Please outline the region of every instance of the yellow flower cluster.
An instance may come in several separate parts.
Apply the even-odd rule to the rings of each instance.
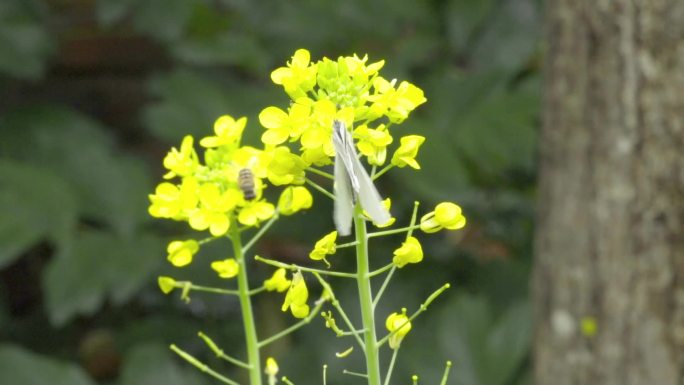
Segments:
[[[179,149],[172,148],[163,161],[164,166],[168,171],[163,177],[167,180],[157,186],[154,194],[149,195],[150,202],[149,213],[155,217],[186,221],[192,229],[200,231],[208,230],[215,237],[225,235],[230,228],[232,215],[242,225],[249,227],[257,225],[273,216],[277,208],[262,197],[262,192],[268,182],[273,185],[300,185],[304,183],[304,162],[284,146],[268,146],[263,149],[239,145],[247,122],[245,117],[237,119],[224,114],[214,123],[214,135],[203,138],[198,143],[205,148],[203,164],[193,145],[194,139],[191,135],[184,138]],[[286,216],[312,206],[312,196],[305,187],[295,186],[285,190],[280,206]],[[190,263],[192,255],[197,251],[196,245],[187,245],[174,241],[169,246],[169,258],[174,265],[181,266]]]
[[[331,138],[334,119],[344,121],[348,127],[353,127],[352,133],[359,151],[371,165],[383,165],[387,158],[387,147],[394,141],[389,129],[391,125],[403,122],[415,108],[426,101],[422,90],[405,80],[397,85],[395,80],[387,80],[378,74],[385,61],[367,64],[368,58],[355,56],[339,57],[336,61],[326,58],[312,63],[308,50],[298,49],[288,64],[273,71],[271,77],[275,84],[281,85],[293,101],[287,110],[272,106],[265,108],[259,115],[260,122],[266,129],[261,138],[263,143],[270,146],[280,145],[288,141],[300,143],[301,159],[306,165],[324,166],[331,163],[331,159],[335,154]],[[392,158],[392,164],[401,167],[408,165],[414,168],[420,168],[414,159],[424,138],[415,134],[401,139],[401,145]]]

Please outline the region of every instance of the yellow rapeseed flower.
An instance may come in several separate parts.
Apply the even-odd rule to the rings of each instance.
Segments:
[[[180,151],[173,147],[163,160],[164,167],[170,171],[162,177],[165,179],[170,179],[177,176],[184,177],[192,174],[199,164],[198,156],[193,147],[193,136],[188,135],[183,138],[180,148]]]
[[[328,261],[326,259],[326,255],[331,255],[335,254],[336,250],[336,245],[335,243],[338,235],[337,231],[333,231],[326,235],[316,242],[314,249],[310,252],[309,257],[313,260],[322,260],[329,265]]]
[[[216,271],[221,278],[225,278],[227,279],[235,277],[239,271],[239,265],[234,258],[228,258],[228,259],[217,261],[211,262],[211,268]]]
[[[309,314],[310,309],[307,303],[308,297],[308,290],[301,272],[294,272],[291,284],[287,293],[283,304],[281,308],[282,311],[286,311],[289,309],[294,317],[299,318],[304,318]]]
[[[409,135],[401,138],[400,142],[400,146],[395,152],[392,158],[392,164],[398,167],[402,168],[407,165],[415,169],[420,169],[420,166],[415,159],[419,149],[425,140],[425,137],[417,135]]]
[[[169,261],[176,267],[182,267],[191,263],[194,255],[198,252],[200,248],[199,244],[196,240],[190,239],[192,240],[180,241],[173,241],[168,244],[167,249],[168,254],[167,259]]]
[[[399,268],[403,267],[409,263],[417,263],[423,260],[423,253],[421,245],[418,240],[414,237],[410,236],[399,248],[394,251],[393,263]]]
[[[408,333],[411,329],[411,324],[406,314],[406,310],[407,309],[403,308],[401,313],[392,313],[386,320],[386,328],[390,333],[395,332],[389,339],[389,344],[390,348],[394,349],[398,349],[402,340]]]
[[[160,289],[164,294],[168,294],[175,289],[176,285],[176,280],[170,277],[164,276],[159,276],[158,279],[158,284],[160,288]]]
[[[267,291],[272,291],[283,292],[289,288],[292,282],[286,278],[287,271],[283,268],[278,268],[273,274],[270,278],[264,281],[264,286]]]
[[[313,202],[313,198],[310,192],[304,186],[288,186],[281,194],[278,203],[278,211],[284,215],[291,215],[301,210],[310,208]]]
[[[463,228],[466,224],[466,218],[463,216],[461,208],[456,204],[449,202],[442,202],[435,207],[435,210],[425,215],[421,219],[420,226],[421,230],[427,233],[433,233],[445,228],[451,230],[457,230]]]
[[[209,136],[200,140],[200,145],[204,147],[210,148],[227,145],[237,144],[239,142],[247,122],[247,117],[242,117],[236,120],[230,115],[224,115],[215,120],[214,127],[215,136]]]

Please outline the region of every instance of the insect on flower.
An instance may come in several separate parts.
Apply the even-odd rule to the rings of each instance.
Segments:
[[[335,198],[334,221],[339,234],[343,236],[350,234],[355,201],[359,202],[361,206],[368,214],[374,223],[382,225],[388,222],[391,218],[389,211],[383,206],[381,197],[365,169],[358,159],[352,136],[346,128],[346,123],[336,119],[333,123],[333,134],[332,138],[336,153],[334,167],[334,184]]]
[[[254,200],[256,196],[255,190],[255,186],[254,175],[250,168],[244,168],[239,171],[237,184],[239,188],[242,192],[245,200]]]

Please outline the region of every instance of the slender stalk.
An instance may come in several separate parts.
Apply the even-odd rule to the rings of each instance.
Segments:
[[[393,353],[391,359],[387,372],[384,385],[389,385],[391,376],[393,371],[396,359],[398,352],[398,347],[397,349],[393,349]]]
[[[331,180],[334,180],[334,176],[331,174],[326,172],[312,167],[308,167],[307,169],[306,167],[306,171],[309,171],[313,173],[324,177]]]
[[[368,234],[368,238],[370,238],[388,235],[406,232],[409,231],[419,228],[421,228],[420,227],[419,223],[418,225],[413,225],[401,228],[383,231],[374,232]]]
[[[293,264],[289,264],[258,256],[255,256],[255,260],[259,261],[272,266],[288,269],[293,271],[297,271],[297,270],[306,272],[315,273],[331,276],[341,277],[346,278],[356,278],[356,275],[352,273],[347,273],[343,272],[322,270],[313,268],[304,267]]]
[[[357,341],[362,349],[365,350],[365,346],[362,340],[359,335],[360,333],[355,328],[355,327],[343,309],[341,305],[335,296],[334,292],[329,284],[322,278],[320,274],[313,272],[314,275],[318,280],[330,296],[331,304],[338,312],[349,329],[351,333]],[[364,330],[360,332],[366,332]]]
[[[364,340],[368,381],[368,385],[381,385],[381,381],[378,348],[375,325],[371,287],[369,272],[368,239],[365,220],[363,217],[361,206],[357,204],[354,211],[355,236],[358,243],[356,247],[357,271],[357,281],[364,333]]]
[[[368,378],[368,375],[361,373],[356,372],[347,370],[348,369],[344,369],[343,372],[343,374],[365,378]]]
[[[450,288],[450,284],[448,282],[435,291],[420,305],[419,309],[414,312],[409,318],[392,332],[389,333],[378,342],[377,345],[379,347],[386,343],[389,339],[392,336],[396,333],[407,324],[414,320],[414,319],[427,310],[428,306],[440,295],[446,290]]]
[[[232,295],[239,295],[239,291],[237,290],[224,289],[204,286],[195,285],[190,282],[184,281],[177,281],[174,287],[186,288],[187,287],[189,291],[199,291],[213,293],[217,294]]]
[[[317,304],[310,312],[308,316],[287,328],[264,340],[258,343],[259,349],[291,333],[305,325],[311,322],[312,319],[317,316],[322,306],[325,301],[320,299]]]
[[[186,352],[182,350],[175,345],[170,345],[170,349],[180,356],[182,358],[197,368],[201,371],[226,384],[231,385],[240,385],[239,383],[224,376],[213,370],[205,364]]]
[[[272,225],[278,218],[279,214],[277,210],[275,213],[266,223],[254,236],[242,249],[244,255],[263,235]]]
[[[375,180],[381,176],[394,167],[394,165],[390,164],[389,164],[378,172],[373,174],[372,176],[372,180]]]
[[[381,287],[376,295],[373,302],[373,308],[375,309],[379,301],[387,287],[389,282],[391,279],[393,275],[396,270],[396,266],[392,266],[392,267],[390,271],[383,282],[382,286]]]
[[[235,358],[228,355],[220,348],[216,345],[212,339],[202,332],[199,332],[198,335],[203,340],[216,356],[227,361],[245,369],[250,369],[249,365]]]
[[[237,221],[235,217],[231,216],[230,236],[232,243],[234,256],[239,265],[239,270],[237,279],[238,283],[239,299],[243,321],[245,339],[247,350],[247,362],[250,367],[249,371],[250,385],[262,385],[261,369],[258,343],[250,295],[245,257],[243,253],[243,249]]]
[[[447,360],[446,365],[440,385],[446,385],[448,378],[450,369],[452,365],[452,362]]]
[[[308,178],[305,178],[305,182],[315,189],[317,190],[329,198],[333,200],[335,200],[335,196],[323,187],[314,182]]]

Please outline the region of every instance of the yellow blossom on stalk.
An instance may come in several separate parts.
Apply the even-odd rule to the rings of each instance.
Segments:
[[[445,228],[451,230],[457,230],[463,228],[466,223],[466,218],[463,216],[461,208],[456,204],[449,202],[442,202],[435,207],[435,210],[425,215],[421,219],[420,226],[421,230],[427,233],[433,233]]]
[[[223,115],[216,120],[214,124],[214,131],[216,135],[206,137],[200,140],[200,145],[204,147],[210,148],[238,143],[241,137],[247,122],[247,117],[242,117],[237,120],[228,115]]]
[[[296,102],[292,104],[287,112],[273,106],[265,108],[259,115],[259,120],[262,126],[268,130],[262,134],[261,140],[264,144],[271,145],[278,145],[290,139],[296,140],[308,126],[312,100],[308,98],[299,98]]]
[[[278,203],[278,211],[284,215],[291,215],[301,210],[310,208],[313,202],[313,198],[310,192],[304,186],[288,186],[281,194]]]
[[[278,268],[273,274],[270,278],[264,281],[264,286],[267,291],[272,291],[283,292],[290,287],[291,281],[286,278],[286,270],[283,268]]]
[[[314,249],[310,252],[309,257],[313,260],[323,260],[329,265],[326,259],[326,255],[333,255],[336,251],[336,245],[335,243],[338,235],[337,231],[333,231],[322,238],[316,242]]]
[[[208,229],[213,236],[219,236],[223,235],[228,231],[230,223],[227,213],[235,207],[241,197],[240,191],[236,189],[231,189],[221,192],[219,186],[213,183],[206,183],[201,185],[199,190],[200,208],[192,213],[189,218],[189,223],[192,228],[200,231]]]
[[[290,310],[294,317],[299,318],[305,318],[309,313],[310,309],[307,303],[308,297],[308,290],[302,275],[298,270],[293,276],[291,284],[287,293],[283,304],[280,310],[285,311]]]
[[[353,137],[359,139],[357,145],[359,152],[368,158],[369,164],[378,166],[384,164],[386,157],[386,148],[394,140],[387,130],[384,124],[379,125],[376,129],[373,129],[364,124],[359,126],[354,129]]]
[[[393,333],[389,339],[389,344],[390,348],[394,349],[398,349],[402,340],[408,333],[411,329],[411,324],[408,317],[406,315],[406,309],[402,308],[402,313],[392,313],[386,320],[386,327],[389,332]]]
[[[176,176],[180,176],[182,177],[190,175],[195,170],[199,163],[198,157],[193,147],[193,136],[188,135],[183,138],[180,148],[180,151],[173,147],[163,160],[164,167],[168,169],[168,173],[164,175],[164,179],[170,179]]]
[[[298,49],[293,56],[291,61],[287,63],[287,67],[282,67],[278,68],[271,73],[271,79],[276,84],[282,85],[290,97],[294,100],[300,97],[304,97],[308,91],[312,90],[316,83],[317,65],[310,63],[310,54],[308,50],[304,49]]]
[[[289,148],[284,146],[279,146],[266,151],[269,158],[267,169],[267,177],[270,182],[277,186],[287,184],[303,184],[305,180],[305,173],[306,163],[302,158],[295,154],[291,153]]]
[[[221,278],[233,278],[238,274],[239,270],[239,265],[234,258],[230,258],[223,260],[219,261],[215,261],[211,263],[211,268],[216,271]]]
[[[162,276],[158,277],[158,284],[160,288],[160,289],[164,294],[168,294],[175,289],[176,285],[176,280],[170,277],[165,276]]]
[[[264,372],[270,377],[274,377],[278,374],[279,369],[278,365],[275,359],[271,357],[267,357],[265,368]]]
[[[374,79],[373,84],[375,93],[367,99],[372,102],[370,109],[372,118],[386,115],[392,123],[401,123],[407,118],[410,112],[414,110],[417,106],[427,101],[422,90],[409,82],[404,81],[395,89],[395,80],[389,81],[379,76]]]
[[[417,263],[423,260],[423,253],[421,245],[418,240],[414,237],[410,236],[399,248],[394,251],[393,263],[399,268],[403,267],[409,263]]]
[[[149,197],[151,204],[148,210],[153,217],[174,219],[179,220],[187,217],[187,213],[196,208],[199,200],[197,196],[197,192],[199,185],[196,179],[191,177],[185,177],[180,187],[168,182],[160,183],[155,190],[155,194],[150,194]]]
[[[425,140],[425,137],[417,135],[409,135],[401,138],[400,142],[400,146],[395,152],[392,158],[392,164],[398,167],[402,168],[407,165],[415,169],[420,169],[420,166],[415,159],[419,149]]]
[[[275,213],[275,207],[271,203],[263,201],[250,201],[239,211],[238,220],[242,225],[253,226],[272,217]]]
[[[168,254],[167,258],[174,266],[179,267],[185,266],[191,263],[194,255],[198,252],[200,247],[198,241],[190,239],[192,240],[180,241],[171,241],[167,247]]]

